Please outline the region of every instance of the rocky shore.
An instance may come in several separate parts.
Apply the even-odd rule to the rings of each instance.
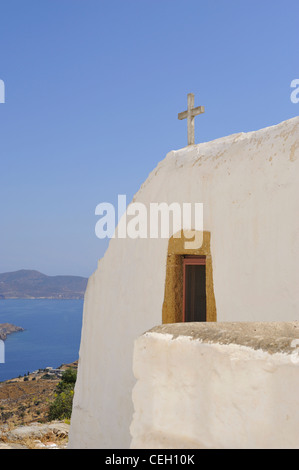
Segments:
[[[12,324],[8,323],[4,323],[0,324],[0,340],[6,340],[7,336],[8,335],[13,333],[16,332],[24,331],[24,329],[22,327],[16,326]]]

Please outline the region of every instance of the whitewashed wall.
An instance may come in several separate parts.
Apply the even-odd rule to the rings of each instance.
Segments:
[[[203,331],[201,325],[191,324],[186,328],[167,326],[142,335],[135,343],[134,358],[134,371],[137,381],[133,390],[134,416],[131,426],[132,440],[131,449],[274,449],[299,448],[299,357],[297,347],[299,343],[299,324],[269,325],[262,326],[257,323],[236,325],[218,323],[215,328],[210,326]]]
[[[299,217],[299,187],[298,183],[299,167],[298,149],[299,141],[299,118],[295,118],[275,126],[246,134],[238,134],[171,152],[166,157],[149,176],[133,200],[147,204],[151,202],[198,202],[204,204],[204,229],[211,232],[211,251],[213,266],[214,288],[218,321],[291,321],[299,319]],[[164,293],[168,239],[114,239],[111,242],[97,270],[89,280],[85,297],[82,336],[69,443],[69,448],[128,448],[130,444],[129,428],[133,411],[131,393],[134,382],[132,360],[134,340],[153,326],[161,324]]]

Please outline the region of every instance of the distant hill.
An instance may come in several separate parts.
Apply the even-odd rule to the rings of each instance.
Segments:
[[[87,284],[87,278],[76,276],[63,275],[53,276],[48,276],[37,271],[31,270],[19,270],[19,271],[0,274],[0,299],[29,299],[40,298],[63,299],[79,299],[83,298]]]

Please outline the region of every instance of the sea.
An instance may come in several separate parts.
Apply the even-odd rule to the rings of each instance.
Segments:
[[[0,323],[10,323],[22,327],[24,331],[9,334],[4,342],[4,363],[0,363],[0,382],[21,376],[39,369],[50,367],[56,368],[63,364],[67,364],[78,360],[81,336],[83,309],[83,300],[30,299],[2,299],[0,303]]]

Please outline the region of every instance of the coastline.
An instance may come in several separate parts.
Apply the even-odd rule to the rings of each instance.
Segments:
[[[14,296],[16,297],[10,296],[6,296],[0,295],[0,302],[3,300],[84,300],[84,294],[76,296],[58,296],[60,295],[55,296],[51,296],[41,297],[43,296],[38,297],[28,296],[24,297]]]
[[[8,380],[48,366],[56,368],[63,363],[67,364],[72,362],[78,355],[80,345],[83,310],[83,299],[77,299],[58,300],[54,299],[5,299],[0,305],[0,324],[9,323],[24,329],[23,334],[14,334],[8,335],[2,346],[5,346],[5,363],[0,365],[0,381]]]
[[[0,340],[5,341],[8,335],[12,334],[12,333],[24,331],[24,328],[8,323],[0,323]]]

